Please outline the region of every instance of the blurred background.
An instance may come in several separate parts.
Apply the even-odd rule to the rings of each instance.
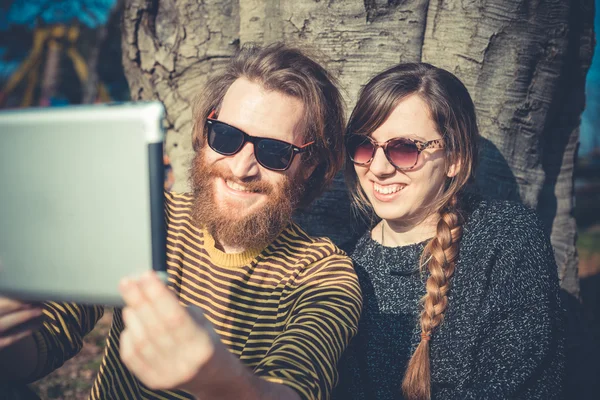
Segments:
[[[130,91],[123,66],[121,44],[121,21],[124,5],[122,0],[79,0],[75,1],[47,0],[0,0],[0,109],[27,107],[58,107],[69,105],[131,100]],[[585,85],[585,109],[581,117],[579,143],[574,176],[575,207],[573,212],[577,223],[577,252],[579,257],[580,299],[586,324],[595,343],[600,344],[600,56],[596,47]],[[100,363],[106,333],[109,329],[111,312],[109,309],[92,334],[88,335],[84,350],[62,368],[32,386],[34,391],[43,399],[83,399],[87,397]],[[164,157],[168,168],[164,186],[169,190],[174,184],[169,157]],[[595,13],[595,31],[600,30],[600,16]],[[596,11],[600,6],[600,1],[596,0]]]
[[[121,57],[121,22],[123,0],[49,0],[2,0],[0,12],[0,109],[27,107],[46,107],[130,100],[130,92],[124,73]],[[171,187],[173,180],[169,161],[166,157],[167,174],[165,184],[167,188]]]

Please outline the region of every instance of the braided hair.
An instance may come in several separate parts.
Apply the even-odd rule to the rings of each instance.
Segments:
[[[426,215],[438,214],[436,235],[427,243],[421,256],[421,268],[427,269],[428,275],[425,285],[426,293],[422,298],[420,319],[421,339],[408,364],[402,383],[402,392],[407,400],[427,400],[431,398],[430,351],[430,342],[437,328],[442,322],[448,306],[448,294],[451,289],[451,281],[459,255],[459,245],[462,233],[461,193],[473,179],[473,174],[476,163],[478,136],[474,104],[466,88],[458,78],[449,72],[425,63],[408,63],[395,66],[379,74],[370,80],[360,93],[359,98],[348,123],[348,133],[355,135],[369,135],[385,122],[401,100],[413,94],[419,95],[428,107],[432,118],[445,143],[444,147],[447,169],[451,165],[457,165],[456,173],[450,173],[438,197],[430,204],[424,206]],[[360,211],[367,212],[373,224],[375,219],[367,197],[359,184],[351,159],[346,157],[346,180],[356,208]]]

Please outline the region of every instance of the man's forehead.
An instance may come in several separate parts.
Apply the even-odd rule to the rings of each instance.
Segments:
[[[250,81],[244,78],[239,78],[230,87],[226,93],[219,111],[219,119],[231,124],[243,130],[252,135],[265,136],[272,136],[282,132],[287,137],[292,133],[294,137],[298,136],[304,112],[304,105],[300,99],[275,90],[269,90],[259,83]],[[284,140],[289,141],[293,138],[288,137]]]
[[[223,100],[222,107],[230,105],[238,106],[238,108],[249,108],[262,106],[268,103],[272,107],[264,108],[265,112],[271,111],[276,112],[282,109],[298,109],[303,110],[304,105],[301,99],[278,90],[268,89],[261,82],[251,81],[243,77],[237,79],[229,88],[226,93]]]

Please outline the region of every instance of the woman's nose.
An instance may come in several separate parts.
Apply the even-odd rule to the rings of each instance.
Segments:
[[[370,171],[377,176],[387,176],[392,175],[396,172],[396,168],[391,164],[384,153],[384,149],[380,147],[376,149],[373,159],[370,164]]]

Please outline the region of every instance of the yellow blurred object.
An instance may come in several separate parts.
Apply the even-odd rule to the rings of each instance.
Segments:
[[[26,107],[30,106],[33,101],[35,87],[36,87],[39,74],[38,64],[40,64],[39,60],[35,60],[34,67],[28,75],[28,80],[26,89],[21,103],[21,107]]]
[[[13,73],[0,93],[0,105],[6,100],[12,91],[27,77],[27,84],[23,98],[21,102],[21,107],[27,107],[32,105],[34,96],[35,89],[38,85],[39,74],[39,70],[43,65],[42,58],[45,50],[56,49],[59,51],[64,51],[66,47],[62,44],[67,41],[66,54],[71,61],[81,84],[83,85],[89,76],[88,66],[85,59],[81,55],[76,48],[76,44],[79,37],[80,31],[78,26],[67,26],[60,24],[48,27],[40,27],[35,29],[32,49],[27,57],[21,64],[17,70]],[[109,93],[105,86],[100,81],[97,85],[97,91],[100,101],[107,102],[111,100]]]

